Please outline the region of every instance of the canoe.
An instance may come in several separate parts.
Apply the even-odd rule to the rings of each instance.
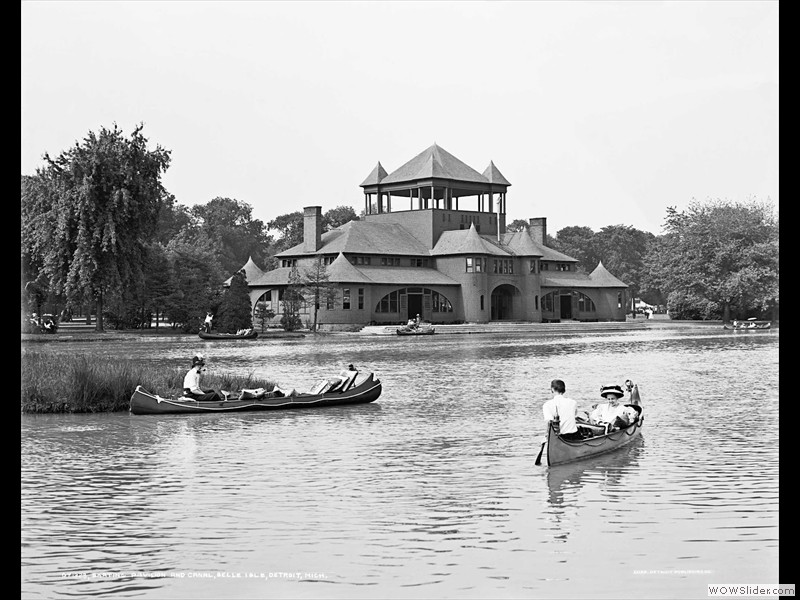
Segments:
[[[724,324],[723,327],[728,330],[756,330],[771,329],[771,321],[760,321],[751,319],[746,321],[735,321],[731,324]]]
[[[638,420],[626,428],[615,430],[605,434],[600,433],[600,427],[593,427],[584,422],[578,421],[578,426],[597,430],[598,434],[582,440],[568,441],[559,437],[556,423],[551,423],[547,432],[547,439],[542,450],[547,465],[553,466],[586,459],[613,451],[630,443],[640,436],[644,420],[643,411],[637,385],[633,387],[631,402],[626,406],[632,406],[638,413]]]
[[[246,334],[239,334],[219,333],[200,331],[198,335],[203,339],[214,340],[230,340],[253,339],[258,338],[258,333],[255,329]]]
[[[410,328],[406,326],[396,329],[398,335],[412,336],[417,335],[431,335],[435,333],[435,327],[431,326],[421,326],[417,328]]]
[[[142,386],[137,386],[130,400],[130,413],[135,415],[158,414],[179,414],[258,411],[285,409],[307,408],[370,403],[380,396],[383,384],[371,372],[362,381],[358,377],[352,387],[344,391],[336,391],[320,393],[301,393],[291,396],[276,396],[269,394],[261,398],[229,399],[222,401],[199,401],[182,397],[174,398],[164,398],[146,391]]]

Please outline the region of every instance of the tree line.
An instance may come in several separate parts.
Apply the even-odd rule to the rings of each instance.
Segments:
[[[21,177],[21,297],[27,312],[95,311],[97,329],[149,327],[154,318],[186,331],[196,330],[209,310],[220,317],[215,326],[231,330],[252,326],[249,308],[244,312],[247,284],[241,267],[250,259],[265,272],[278,266],[273,255],[302,243],[304,219],[301,210],[281,215],[266,223],[253,217],[250,204],[223,196],[189,207],[179,204],[161,183],[172,153],[158,145],[151,149],[140,125],[128,136],[115,126],[99,129],[53,158],[46,154],[34,175]],[[588,227],[570,226],[547,238],[547,245],[577,259],[581,269],[592,271],[599,262],[630,287],[631,294],[651,304],[666,305],[674,318],[709,319],[778,316],[778,221],[770,202],[692,202],[686,212],[668,208],[662,236],[621,225],[606,226],[596,233]],[[313,302],[315,323],[320,303],[326,303],[329,289],[324,268],[296,274],[283,302]],[[323,229],[327,231],[359,217],[351,207],[340,206],[323,213]],[[283,327],[298,328],[297,316],[288,315]],[[527,226],[520,220],[510,223],[509,231]],[[223,293],[220,282],[232,277],[231,286]]]

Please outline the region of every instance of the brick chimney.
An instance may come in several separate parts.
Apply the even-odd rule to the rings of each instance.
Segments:
[[[315,252],[320,249],[321,245],[322,225],[322,218],[321,207],[317,206],[304,207],[304,232],[303,239],[305,252]]]
[[[529,218],[529,229],[532,239],[542,245],[546,245],[547,230],[546,223],[546,217]]]

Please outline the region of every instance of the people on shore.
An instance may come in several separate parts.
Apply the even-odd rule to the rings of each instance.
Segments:
[[[542,408],[544,417],[547,427],[550,427],[550,422],[558,422],[559,428],[559,436],[566,440],[580,440],[584,438],[579,431],[576,420],[577,414],[577,402],[565,395],[566,390],[565,383],[559,379],[554,379],[551,383],[551,391],[553,398],[544,403]]]
[[[197,354],[192,359],[192,366],[185,376],[183,384],[184,392],[184,397],[200,401],[220,401],[224,399],[221,394],[212,389],[203,389],[201,386],[201,375],[205,368],[205,360],[203,354]]]

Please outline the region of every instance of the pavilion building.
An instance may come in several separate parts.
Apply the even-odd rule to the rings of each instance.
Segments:
[[[293,270],[303,271],[320,260],[336,294],[319,308],[317,317],[322,329],[352,329],[371,324],[399,324],[416,315],[434,323],[510,321],[532,322],[581,321],[624,321],[627,285],[608,272],[600,263],[590,274],[576,269],[577,260],[547,247],[546,217],[530,218],[527,230],[506,232],[507,191],[511,184],[491,161],[481,174],[439,146],[434,144],[389,174],[379,162],[361,185],[364,196],[364,217],[323,233],[321,206],[305,207],[303,242],[276,255],[281,267],[264,273],[251,260],[243,267],[248,281],[253,309],[259,304],[272,310],[278,320],[283,310],[282,300]],[[313,307],[305,306],[300,313],[304,322],[313,320]]]

